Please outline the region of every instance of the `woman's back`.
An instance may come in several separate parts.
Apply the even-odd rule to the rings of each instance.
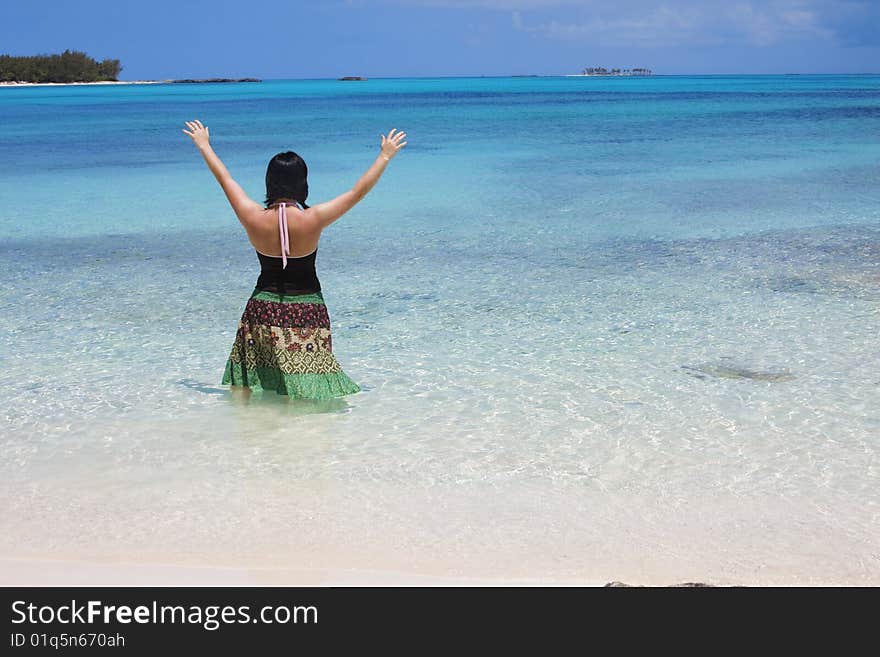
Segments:
[[[295,201],[281,199],[260,213],[256,220],[250,222],[245,226],[249,240],[256,251],[265,255],[280,258],[284,255],[294,258],[307,256],[316,251],[323,227],[311,219],[307,211],[297,206]],[[280,221],[286,222],[284,227],[288,236],[288,250],[286,254],[282,254],[282,241],[284,237],[281,231]]]
[[[304,211],[295,205],[289,206],[286,200],[281,200],[268,209],[277,215],[277,223],[269,227],[264,220],[257,222],[254,229],[255,236],[248,235],[257,253],[261,267],[261,272],[256,285],[256,289],[288,294],[311,294],[321,291],[320,281],[317,276],[315,265],[320,228],[316,231],[311,228],[311,224]],[[266,244],[278,245],[271,250],[280,252],[280,256],[264,251],[257,246]],[[296,255],[296,251],[303,250],[313,243],[315,248],[302,255]],[[303,243],[308,246],[297,249],[295,245]],[[287,213],[288,207],[296,208],[294,212]]]

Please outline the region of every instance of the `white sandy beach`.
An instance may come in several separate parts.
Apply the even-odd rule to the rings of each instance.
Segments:
[[[847,532],[830,541],[846,522],[806,512],[808,501],[724,498],[681,504],[669,499],[654,502],[637,492],[629,496],[581,495],[571,486],[545,488],[450,485],[431,489],[382,485],[353,486],[265,479],[240,485],[226,479],[219,487],[185,486],[167,479],[145,488],[139,476],[131,474],[127,488],[113,487],[113,494],[98,481],[42,491],[22,482],[14,496],[17,505],[4,514],[0,556],[0,585],[163,584],[416,585],[420,584],[501,585],[600,585],[617,580],[632,585],[666,586],[695,581],[715,585],[872,585],[878,582],[865,537]]]
[[[0,87],[16,87],[39,86],[62,86],[117,85],[144,84],[159,84],[172,82],[169,78],[168,80],[140,80],[81,82],[61,83],[37,83],[21,81],[4,81],[0,82]]]
[[[358,570],[341,568],[313,569],[258,568],[235,566],[209,565],[205,566],[139,562],[96,562],[72,560],[14,559],[0,559],[0,585],[5,586],[322,586],[541,586],[545,585],[604,586],[604,582],[553,581],[538,578],[502,579],[422,575],[394,570]]]

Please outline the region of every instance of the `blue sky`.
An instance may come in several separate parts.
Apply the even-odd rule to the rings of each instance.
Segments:
[[[66,48],[82,50],[97,58],[120,58],[124,67],[121,79],[153,79],[219,76],[254,76],[264,78],[319,78],[345,75],[392,76],[547,74],[575,73],[585,66],[647,67],[664,74],[709,73],[880,72],[880,0],[611,0],[321,0],[312,2],[272,0],[152,0],[143,3],[118,0],[39,1],[3,0],[0,4],[0,53],[17,55],[58,52]]]

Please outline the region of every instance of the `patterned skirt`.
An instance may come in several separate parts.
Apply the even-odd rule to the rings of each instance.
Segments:
[[[269,389],[292,398],[323,400],[358,392],[360,387],[344,373],[332,352],[331,332],[329,315],[321,293],[283,296],[269,291],[255,290],[246,305],[221,383],[248,387],[255,391]]]

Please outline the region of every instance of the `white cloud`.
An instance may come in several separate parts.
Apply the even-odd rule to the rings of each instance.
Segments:
[[[426,7],[464,13],[473,11],[508,12],[512,17],[513,28],[538,38],[628,47],[682,46],[708,44],[767,46],[788,42],[852,44],[880,42],[880,31],[875,27],[880,17],[880,0],[348,0],[361,6],[382,4],[403,7]]]
[[[715,45],[727,43],[745,43],[756,46],[768,46],[795,39],[830,40],[835,37],[834,30],[821,26],[816,8],[823,3],[806,0],[787,0],[724,2],[681,0],[653,3],[621,0],[615,3],[582,2],[584,10],[577,20],[549,20],[529,22],[518,9],[512,12],[512,22],[515,29],[552,39],[590,42],[599,45],[637,47],[655,47],[685,45]]]

